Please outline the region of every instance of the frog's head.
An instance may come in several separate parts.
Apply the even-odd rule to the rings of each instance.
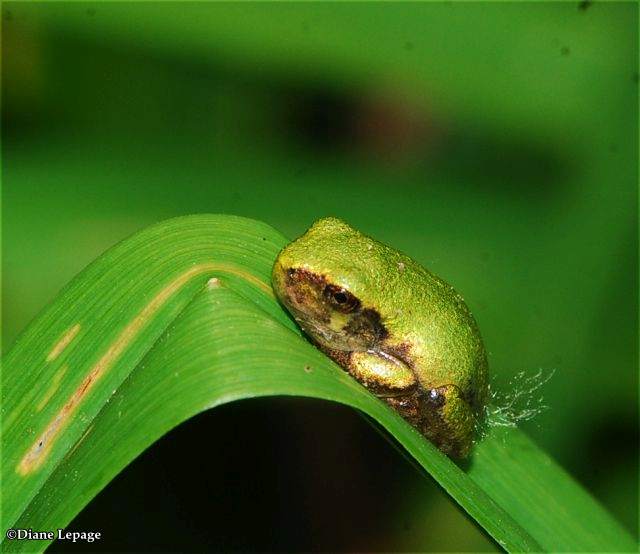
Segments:
[[[325,218],[318,221],[301,237],[287,246],[279,255],[274,265],[272,279],[274,289],[278,297],[300,325],[314,340],[322,346],[336,350],[351,351],[364,351],[376,348],[388,333],[381,322],[381,317],[373,301],[369,302],[370,292],[367,286],[368,276],[375,268],[366,266],[366,261],[355,252],[366,253],[371,265],[375,260],[374,248],[382,246],[335,218]]]

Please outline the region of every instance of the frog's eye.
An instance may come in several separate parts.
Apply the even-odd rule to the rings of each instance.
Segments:
[[[360,301],[346,289],[333,285],[326,285],[323,292],[324,296],[333,307],[339,311],[345,313],[349,313],[355,311],[360,305]]]

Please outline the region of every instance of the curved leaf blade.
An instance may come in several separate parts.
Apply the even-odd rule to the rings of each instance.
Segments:
[[[5,359],[3,370],[3,527],[52,529],[66,525],[117,473],[157,439],[184,420],[208,408],[237,399],[271,395],[311,396],[354,406],[380,423],[500,545],[510,551],[634,549],[635,544],[597,503],[519,431],[490,433],[478,446],[465,473],[394,413],[302,338],[269,290],[271,263],[286,239],[262,223],[229,216],[191,216],[161,223],[119,244],[82,272],[20,338]],[[40,550],[47,545],[40,541],[3,542],[6,551]],[[65,409],[69,412],[57,427],[52,425]],[[33,449],[43,437],[49,444]],[[83,389],[89,375],[95,378]]]

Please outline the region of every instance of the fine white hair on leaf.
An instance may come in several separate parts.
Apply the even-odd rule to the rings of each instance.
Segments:
[[[531,420],[549,408],[545,403],[544,397],[539,390],[555,375],[555,369],[545,370],[539,369],[534,372],[519,371],[510,380],[505,390],[498,389],[494,386],[489,387],[489,398],[485,408],[485,425],[490,428],[495,426],[516,427],[519,423]]]

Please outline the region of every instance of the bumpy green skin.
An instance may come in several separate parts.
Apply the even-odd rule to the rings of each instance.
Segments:
[[[301,237],[284,248],[274,264],[272,279],[277,296],[311,338],[338,363],[365,386],[383,399],[451,457],[465,457],[471,448],[475,429],[486,401],[488,372],[486,354],[476,323],[460,295],[450,286],[407,256],[368,237],[336,218],[326,218],[318,221]]]

